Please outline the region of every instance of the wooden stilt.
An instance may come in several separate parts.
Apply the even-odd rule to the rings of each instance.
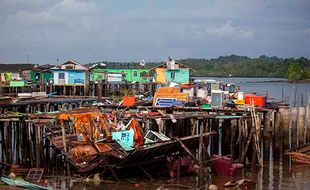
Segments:
[[[152,181],[154,180],[152,176],[140,165],[139,167],[142,172]]]
[[[299,107],[299,114],[298,121],[299,141],[299,145],[303,145],[305,142],[304,136],[305,126],[305,116],[306,112],[305,114],[306,110],[305,107]]]

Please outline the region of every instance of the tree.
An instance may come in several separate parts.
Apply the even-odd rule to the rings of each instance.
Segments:
[[[287,79],[290,81],[294,81],[302,79],[301,69],[299,65],[295,62],[293,63],[291,63],[288,68],[287,73]]]

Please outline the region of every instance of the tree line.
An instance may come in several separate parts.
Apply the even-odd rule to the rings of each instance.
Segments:
[[[298,58],[287,58],[285,59],[274,56],[270,57],[262,55],[257,58],[251,58],[246,56],[232,55],[227,56],[221,56],[217,58],[207,59],[200,59],[194,58],[180,59],[175,62],[181,63],[191,68],[191,76],[219,77],[233,76],[236,77],[273,77],[286,78],[290,81],[295,81],[299,80],[310,79],[310,59],[302,57]],[[148,62],[146,65],[147,68],[151,68],[163,63],[157,62]],[[131,63],[125,62],[120,64],[133,64]]]
[[[297,59],[293,58],[284,59],[273,56],[274,57],[268,57],[263,55],[257,58],[251,58],[244,56],[231,55],[227,56],[221,56],[217,58],[213,59],[192,59],[192,58],[177,60],[179,62],[192,68],[192,76],[217,76],[221,77],[225,76],[248,77],[281,77],[286,78],[290,81],[302,80],[306,79],[310,79],[310,59],[302,57]]]

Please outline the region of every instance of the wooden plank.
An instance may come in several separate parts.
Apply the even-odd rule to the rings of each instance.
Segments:
[[[165,155],[166,155],[179,151],[183,151],[188,152],[181,146],[181,142],[180,144],[177,138],[175,140],[167,141],[159,143],[156,144],[148,147],[140,148],[136,149],[129,154],[118,166],[119,167],[128,167],[128,165],[137,165],[137,163],[144,162],[144,161],[153,159],[155,157],[159,157]],[[199,144],[199,139],[200,135],[196,135],[194,136],[184,137],[180,138],[182,142],[188,149],[189,150],[194,148],[198,148]],[[203,136],[206,137],[211,135],[215,133],[204,133]],[[144,154],[145,155],[144,157],[140,156]]]

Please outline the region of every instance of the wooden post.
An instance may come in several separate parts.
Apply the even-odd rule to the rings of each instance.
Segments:
[[[260,142],[260,132],[261,124],[259,114],[260,113],[256,114],[254,103],[252,101],[252,105],[250,111],[251,111],[252,121],[252,125],[256,126],[255,127],[254,139],[253,142],[255,146],[254,146],[255,148],[254,149],[256,153],[258,162],[261,167],[263,166],[263,161],[261,155]]]
[[[271,121],[272,119],[271,124],[271,128],[273,128],[274,130],[275,126],[275,115],[276,111],[274,110],[273,109],[271,116]]]
[[[222,127],[221,130],[222,134],[221,141],[221,155],[227,155],[231,154],[231,140],[232,124],[230,119],[224,119],[222,123]]]
[[[290,134],[289,130],[290,131],[289,127],[290,119],[290,110],[288,109],[282,109],[280,113],[281,113],[282,117],[282,127],[284,143],[285,148],[289,148],[288,144],[289,145]]]
[[[74,85],[73,88],[73,95],[76,96],[76,85]]]
[[[41,135],[40,132],[40,127],[37,126],[33,124],[32,127],[35,129],[33,129],[35,132],[35,158],[36,156],[35,160],[36,160],[35,164],[38,169],[41,165],[41,156],[42,152],[41,154],[40,138],[41,140],[40,135]]]
[[[62,135],[63,144],[64,148],[64,152],[67,153],[68,149],[67,151],[67,145],[65,135],[66,137],[64,122],[65,121],[61,121],[61,125]],[[67,169],[67,173],[69,177],[70,174],[70,167],[68,163],[66,163]]]
[[[50,152],[51,154],[50,146],[50,142],[48,138],[45,138],[45,156],[46,154],[45,160],[47,160],[43,163],[45,163],[45,167],[48,171],[49,173],[50,171],[50,167],[48,166],[53,165],[49,163],[53,163],[51,159]],[[46,131],[46,130],[45,126],[44,129],[44,135]]]
[[[4,155],[4,162],[9,163],[10,163],[9,154],[10,156],[9,150],[10,152],[8,145],[9,147],[8,131],[8,123],[6,120],[4,123],[3,129],[4,128],[3,134],[3,138],[1,139],[5,142],[3,143],[4,147],[3,153]]]
[[[297,109],[295,106],[293,109],[292,107],[291,116],[291,146],[294,147],[297,145]]]
[[[196,128],[196,124],[195,119],[191,118],[190,120],[191,124],[191,134],[192,136],[195,135]]]
[[[275,112],[275,125],[274,129],[276,137],[277,136],[281,136],[281,135],[279,131],[280,131],[281,121],[282,117],[281,119],[281,113],[279,112]]]
[[[216,154],[220,153],[219,152],[219,133],[218,120],[214,118],[215,119],[212,119],[211,131],[215,131],[216,133],[216,134],[211,136],[211,144],[210,146],[211,150],[211,155]]]
[[[97,85],[98,90],[97,88],[98,100],[101,100],[102,96],[102,82],[98,82],[100,83]]]
[[[267,111],[269,112],[265,112],[264,115],[264,136],[270,136],[270,133],[272,133],[272,135],[274,130],[271,128],[270,123],[270,117],[271,111]]]
[[[33,167],[33,144],[31,134],[31,126],[30,122],[27,122],[27,131],[26,129],[27,134],[27,138],[29,143],[26,144],[29,144],[29,151],[26,153],[28,154],[27,157],[29,158],[30,166],[31,167]]]
[[[200,131],[199,142],[199,163],[201,175],[203,172],[203,147],[204,143],[203,142],[204,122],[198,120],[198,125],[200,122],[200,128],[199,133]]]
[[[238,125],[237,123],[237,119],[232,119],[231,122],[231,129],[230,146],[231,158],[233,161],[236,157],[235,152],[235,145],[236,147],[235,138]]]
[[[305,122],[305,111],[306,111],[305,107],[299,107],[299,114],[298,121],[299,137],[299,144],[304,144],[305,142],[304,138]]]
[[[245,140],[244,141],[244,136],[245,124],[244,119],[239,119],[238,123],[239,129],[239,138],[238,136],[239,142],[238,140],[239,148],[239,161],[242,162],[242,154],[244,150]]]
[[[308,96],[308,104],[306,110],[306,124],[304,136],[305,136],[305,144],[309,142],[310,132],[310,96]]]
[[[15,123],[15,133],[16,149],[16,164],[20,164],[20,156],[19,158],[20,152],[19,152],[20,150],[20,126],[21,126],[20,123],[22,122],[18,121],[16,122]]]
[[[200,175],[199,174],[200,179],[202,178],[203,174],[203,143],[204,145],[203,140],[203,134],[204,122],[202,120],[198,120],[198,126],[200,123],[199,130],[199,142],[198,155]],[[180,161],[179,163],[181,163]]]

